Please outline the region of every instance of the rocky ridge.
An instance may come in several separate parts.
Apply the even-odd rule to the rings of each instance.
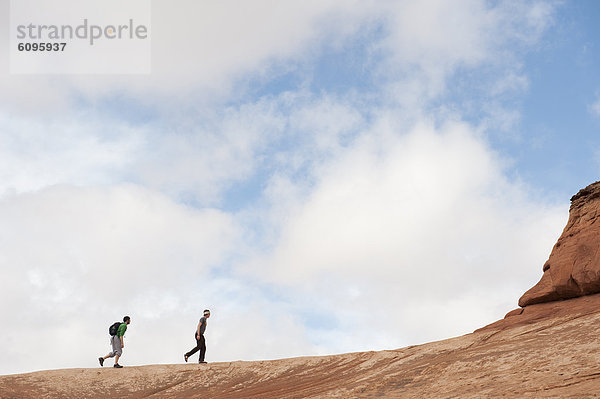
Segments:
[[[519,306],[524,307],[534,304],[555,301],[593,294],[600,293],[600,224],[598,220],[600,213],[600,182],[596,182],[581,190],[571,198],[571,203],[567,225],[552,250],[549,258],[543,267],[543,275],[540,281],[520,298]]]

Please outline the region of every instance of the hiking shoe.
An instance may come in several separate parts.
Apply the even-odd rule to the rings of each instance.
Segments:
[[[184,358],[185,362],[188,362],[188,355],[186,354],[184,354]]]
[[[199,364],[207,364],[207,362],[205,361],[200,361]]]
[[[124,367],[118,364],[114,364],[114,366],[112,367],[117,368],[122,368]]]
[[[104,358],[100,357],[98,359],[101,367],[102,367],[104,362]]]

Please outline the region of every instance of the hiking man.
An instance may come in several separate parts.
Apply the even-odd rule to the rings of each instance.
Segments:
[[[205,363],[205,356],[206,348],[204,334],[207,324],[207,320],[210,316],[210,312],[207,308],[203,313],[203,317],[201,317],[195,332],[195,338],[196,340],[197,346],[185,354],[184,355],[184,359],[186,363],[189,357],[195,353],[200,349],[199,363]]]
[[[123,321],[119,326],[115,334],[111,335],[110,342],[112,347],[112,351],[104,357],[99,357],[98,359],[101,366],[103,366],[104,361],[108,358],[115,357],[115,361],[114,368],[120,368],[124,367],[118,363],[120,357],[121,357],[124,346],[124,336],[128,326],[131,321],[129,316],[124,316]]]

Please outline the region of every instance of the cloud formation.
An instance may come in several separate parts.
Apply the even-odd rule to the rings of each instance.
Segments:
[[[214,311],[207,334],[209,361],[265,358],[396,347],[464,333],[498,318],[513,307],[522,291],[536,281],[542,264],[566,217],[566,204],[552,204],[509,173],[511,163],[489,144],[487,129],[518,124],[518,112],[505,103],[528,89],[529,78],[519,65],[525,52],[540,41],[553,20],[553,4],[473,1],[459,2],[241,2],[153,1],[153,74],[149,76],[0,76],[0,293],[2,318],[17,322],[20,330],[2,329],[0,372],[96,365],[96,358],[108,349],[106,327],[126,313],[132,316],[124,361],[128,364],[179,362],[188,345],[202,308]],[[335,65],[330,76],[347,72],[344,90],[312,85],[329,58],[343,54],[354,63]],[[478,114],[477,122],[464,122],[468,112]],[[349,73],[366,70],[364,82]],[[294,76],[283,86],[276,83],[287,75]]]
[[[231,216],[212,209],[197,210],[178,204],[159,194],[136,186],[125,185],[106,188],[78,188],[70,186],[53,186],[34,193],[5,196],[0,203],[0,217],[3,222],[0,229],[3,278],[0,284],[2,314],[8,315],[19,327],[18,331],[6,330],[2,333],[12,349],[18,348],[19,356],[9,356],[3,364],[4,368],[26,369],[32,361],[39,366],[50,367],[65,347],[70,347],[73,356],[77,356],[77,344],[87,342],[86,329],[123,312],[132,313],[133,319],[156,318],[188,305],[177,293],[199,289],[200,281],[215,267],[227,261],[238,238],[239,230]],[[46,342],[50,347],[43,349],[47,356],[40,357],[37,352],[27,350],[32,341]],[[50,345],[50,338],[56,338],[56,345]]]
[[[561,207],[540,207],[535,199],[529,197],[526,188],[505,179],[503,162],[485,143],[481,135],[464,124],[450,124],[437,128],[430,124],[421,124],[405,134],[379,127],[355,142],[353,146],[321,167],[315,187],[303,203],[290,205],[273,249],[241,267],[242,271],[278,286],[286,286],[300,298],[317,298],[309,307],[337,316],[343,330],[367,338],[372,331],[389,332],[390,339],[399,345],[422,340],[440,339],[445,336],[467,332],[483,320],[491,321],[501,317],[498,302],[502,302],[505,311],[539,272],[533,265],[541,264],[564,222]],[[476,303],[479,314],[476,322],[469,317],[448,320],[449,307],[456,316],[461,306],[470,307]],[[366,341],[360,348],[365,350],[373,343]],[[489,289],[501,280],[501,286]],[[364,317],[365,323],[356,323]]]

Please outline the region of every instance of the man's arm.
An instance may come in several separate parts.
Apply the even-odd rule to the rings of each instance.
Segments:
[[[196,337],[199,338],[200,334],[201,327],[203,323],[203,320],[199,320],[201,321],[199,322],[197,328]]]
[[[124,336],[127,329],[127,324],[123,323],[119,326],[119,328],[117,334],[119,336],[121,343],[121,348],[124,348]]]

